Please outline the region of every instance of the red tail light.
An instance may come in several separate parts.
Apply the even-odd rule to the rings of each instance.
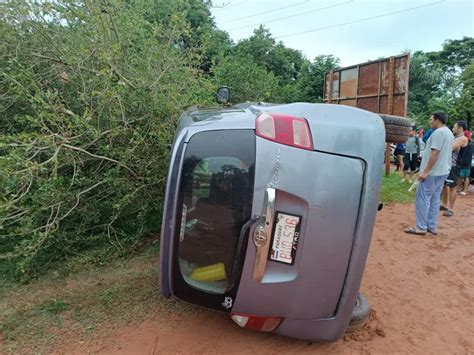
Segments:
[[[255,316],[251,315],[237,314],[232,314],[231,316],[232,320],[236,323],[241,327],[261,331],[266,332],[270,332],[274,331],[284,318],[275,317]]]
[[[313,144],[310,130],[306,119],[285,114],[263,112],[256,118],[256,132],[258,136],[272,141],[302,149],[313,150]]]

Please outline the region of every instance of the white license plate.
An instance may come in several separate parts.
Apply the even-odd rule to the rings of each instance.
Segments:
[[[276,212],[276,218],[275,225],[272,237],[272,243],[269,258],[271,260],[287,264],[293,265],[296,253],[300,230],[301,221],[301,217],[284,213]]]

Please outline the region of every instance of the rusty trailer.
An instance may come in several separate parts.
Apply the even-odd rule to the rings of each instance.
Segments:
[[[407,110],[408,94],[409,64],[410,58],[408,53],[403,55],[387,58],[343,68],[326,73],[324,92],[324,103],[342,104],[367,110],[372,112],[400,116],[406,116]]]

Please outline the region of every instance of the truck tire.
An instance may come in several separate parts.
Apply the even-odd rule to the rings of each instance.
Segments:
[[[409,120],[403,117],[390,115],[380,114],[381,119],[384,121],[386,134],[385,141],[388,143],[405,143],[409,137],[410,128],[412,124]]]
[[[366,324],[370,317],[371,309],[370,305],[367,300],[363,295],[359,293],[357,297],[355,306],[347,330],[349,332],[354,331],[361,328]]]

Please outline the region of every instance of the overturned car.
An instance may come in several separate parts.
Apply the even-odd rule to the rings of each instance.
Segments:
[[[384,119],[394,128],[399,140],[403,140],[410,126],[409,120],[388,116],[384,117],[361,109],[337,105],[300,103],[278,105],[245,103],[239,105],[205,109],[192,109],[182,114],[172,147],[161,236],[160,271],[161,292],[166,297],[174,296],[188,302],[227,313],[239,326],[312,341],[339,339],[348,328],[356,328],[364,324],[371,312],[367,301],[359,292],[378,206],[384,156],[385,136]]]

